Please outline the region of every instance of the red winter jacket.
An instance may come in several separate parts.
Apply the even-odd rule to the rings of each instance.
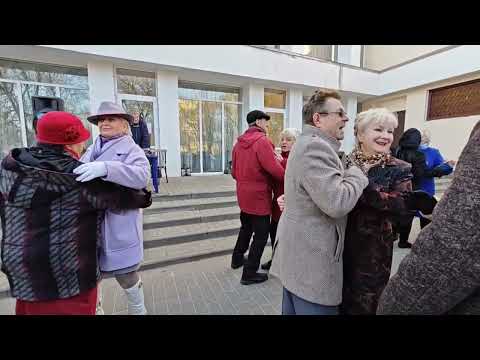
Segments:
[[[232,151],[232,175],[236,182],[237,197],[240,209],[246,213],[254,215],[270,215],[272,210],[272,190],[274,181],[283,181],[285,171],[276,158],[274,151],[274,146],[271,141],[267,138],[265,133],[260,127],[250,127],[244,134],[240,136]]]
[[[281,211],[278,205],[277,198],[284,194],[284,179],[280,180],[282,181],[276,181],[274,184],[273,189],[272,212],[272,220],[278,223],[281,215]],[[282,152],[281,154],[283,159],[280,163],[283,168],[286,169],[288,157],[290,152]]]

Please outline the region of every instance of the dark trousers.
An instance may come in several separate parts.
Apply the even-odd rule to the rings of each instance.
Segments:
[[[413,221],[413,217],[407,221],[400,226],[399,228],[400,242],[408,242],[409,237],[411,230]],[[430,224],[431,221],[425,218],[421,217],[420,218],[420,225],[421,229],[422,229],[429,224]]]
[[[274,244],[275,242],[278,225],[278,224],[279,223],[272,219],[270,223],[270,228],[269,232],[270,234],[270,238],[272,249],[274,248]]]
[[[420,217],[420,225],[421,229],[422,229],[427,226],[427,225],[431,223],[432,222],[428,219],[423,217]]]
[[[400,243],[404,243],[408,242],[409,236],[411,231],[413,219],[413,217],[409,217],[409,218],[404,220],[398,227],[399,237]]]
[[[246,252],[250,248],[247,262],[244,265],[244,273],[249,274],[256,273],[259,267],[261,258],[268,239],[270,227],[270,216],[268,215],[262,216],[249,214],[242,212],[240,214],[241,226],[232,257],[237,260],[241,260]],[[250,247],[250,240],[254,233],[252,243]]]

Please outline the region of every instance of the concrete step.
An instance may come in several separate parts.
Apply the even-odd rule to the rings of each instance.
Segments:
[[[236,206],[237,204],[237,200],[236,196],[224,196],[226,197],[204,198],[196,199],[174,200],[163,202],[153,202],[151,206],[144,210],[144,214],[163,213],[168,211],[177,210],[198,210],[220,208]]]
[[[237,206],[231,206],[231,207],[196,210],[180,210],[144,215],[143,222],[143,229],[145,230],[157,228],[162,228],[174,226],[194,224],[237,219],[239,218],[240,210]]]
[[[169,245],[195,242],[201,240],[205,240],[212,238],[224,237],[238,234],[240,226],[240,222],[239,218],[234,219],[210,222],[174,226],[144,230],[144,248],[146,249]]]
[[[188,193],[169,195],[162,195],[156,194],[152,197],[154,202],[161,201],[174,201],[178,200],[197,199],[220,197],[230,197],[235,196],[236,192],[234,191],[221,191],[217,192],[213,192],[193,193]]]
[[[193,244],[189,243],[170,245],[155,248],[145,249],[144,256],[144,261],[142,265],[142,270],[156,268],[181,263],[196,261],[207,258],[226,255],[232,253],[237,238],[237,234],[223,237],[212,238],[197,241]]]

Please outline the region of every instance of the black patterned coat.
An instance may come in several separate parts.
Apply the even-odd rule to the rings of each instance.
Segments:
[[[411,174],[411,165],[392,156],[385,167],[377,166],[371,169],[368,174],[369,184],[364,191],[357,204],[348,217],[345,239],[345,246],[343,255],[344,273],[344,280],[341,310],[342,314],[375,314],[379,298],[390,277],[393,252],[393,244],[395,237],[392,225],[406,215],[412,213],[407,209],[404,195],[412,191]]]
[[[142,190],[134,190],[98,179],[85,183],[80,183],[75,180],[76,176],[71,171],[81,163],[59,149],[50,146],[26,149],[15,149],[3,160],[0,170],[0,214],[3,234],[1,245],[2,270],[7,276],[13,297],[27,301],[43,301],[70,298],[95,287],[99,277],[97,254],[97,241],[101,235],[100,226],[103,219],[103,209],[126,209],[148,207],[151,203],[151,194]]]

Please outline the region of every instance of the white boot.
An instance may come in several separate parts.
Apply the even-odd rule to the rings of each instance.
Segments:
[[[105,315],[104,311],[102,307],[102,302],[103,298],[102,289],[99,282],[97,289],[97,299],[96,310],[96,314],[94,315]]]
[[[124,289],[127,297],[128,305],[128,315],[146,315],[147,311],[145,307],[144,300],[143,284],[140,278],[137,284],[132,287],[128,289]]]

